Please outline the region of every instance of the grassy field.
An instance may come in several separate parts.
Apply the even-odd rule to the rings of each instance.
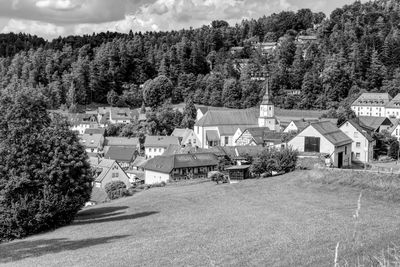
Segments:
[[[357,256],[362,259],[379,253],[381,249],[400,239],[400,209],[397,202],[386,201],[366,192],[362,194],[359,222],[355,229],[353,216],[361,190],[357,187],[345,187],[338,184],[325,184],[317,182],[310,178],[312,171],[301,171],[264,180],[249,180],[234,184],[217,185],[210,182],[183,186],[176,184],[141,192],[131,197],[101,205],[84,209],[73,224],[50,232],[0,245],[0,264],[12,266],[213,266],[252,266],[256,265],[269,266],[333,266],[336,244],[340,241],[339,254],[340,262],[355,263]],[[357,242],[352,241],[352,235],[357,228]]]

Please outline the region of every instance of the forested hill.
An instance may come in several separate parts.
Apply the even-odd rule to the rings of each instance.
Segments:
[[[245,20],[234,26],[222,21],[213,21],[210,25],[195,29],[165,32],[152,32],[123,34],[110,32],[83,36],[73,36],[46,41],[35,36],[20,34],[0,34],[0,81],[2,90],[11,90],[23,86],[42,92],[47,98],[49,108],[57,108],[61,105],[72,106],[94,102],[123,106],[140,107],[143,100],[150,106],[156,107],[169,98],[176,104],[190,97],[196,103],[208,105],[246,108],[257,105],[263,92],[263,82],[251,78],[253,74],[268,70],[274,101],[279,107],[307,109],[329,109],[348,103],[362,91],[389,92],[392,96],[397,94],[400,90],[400,0],[379,0],[363,4],[359,2],[336,9],[328,16],[305,9],[294,12],[287,11],[254,20]],[[264,53],[256,47],[258,42],[278,43],[270,53]],[[304,35],[318,37],[313,41],[300,43],[297,38]],[[300,95],[286,93],[290,89],[300,90]]]

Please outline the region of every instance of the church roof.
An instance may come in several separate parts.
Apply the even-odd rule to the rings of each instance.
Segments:
[[[239,125],[243,126],[248,125],[258,125],[258,121],[259,111],[256,109],[230,109],[226,110],[210,110],[194,125],[203,127],[208,126],[234,125]]]

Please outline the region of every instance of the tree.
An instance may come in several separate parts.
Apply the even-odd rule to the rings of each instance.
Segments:
[[[92,178],[86,152],[79,142],[77,135],[69,129],[69,125],[63,120],[55,116],[52,121],[47,113],[44,97],[29,88],[24,88],[12,94],[2,94],[0,101],[0,229],[0,241],[24,237],[28,235],[55,228],[72,222],[76,214],[90,198]]]
[[[193,128],[197,115],[197,111],[192,99],[190,97],[187,101],[183,111],[183,118],[181,123],[181,127],[184,128],[194,129]]]
[[[223,101],[225,107],[233,108],[242,106],[240,102],[241,98],[241,89],[236,79],[226,79],[224,83],[222,94]]]
[[[161,75],[154,79],[146,83],[145,82],[143,93],[143,98],[146,104],[151,107],[154,108],[163,104],[166,99],[170,98],[172,93],[173,87],[172,82],[165,76]]]
[[[118,105],[119,101],[119,97],[117,93],[113,90],[112,90],[107,93],[107,102],[110,106],[114,107]]]

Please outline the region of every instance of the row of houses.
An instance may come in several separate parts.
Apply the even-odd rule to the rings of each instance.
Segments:
[[[382,117],[395,118],[400,119],[400,94],[396,95],[393,99],[388,93],[363,93],[352,103],[351,108],[357,116],[365,116]]]

